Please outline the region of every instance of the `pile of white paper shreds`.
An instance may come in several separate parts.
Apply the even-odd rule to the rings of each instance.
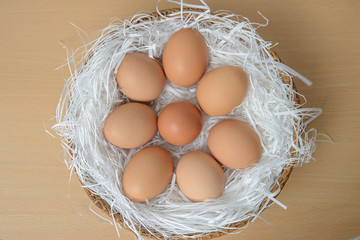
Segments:
[[[280,73],[290,77],[294,75],[311,85],[311,82],[283,64],[276,61],[266,51],[273,46],[270,42],[266,42],[257,34],[256,29],[264,25],[250,22],[248,19],[226,12],[212,14],[206,3],[196,8],[202,8],[204,12],[196,10],[189,11],[182,8],[190,5],[181,3],[179,12],[164,16],[159,20],[149,14],[138,14],[130,20],[114,19],[109,26],[100,31],[96,39],[80,48],[74,53],[68,56],[67,62],[71,76],[66,82],[57,110],[57,123],[53,128],[61,137],[63,146],[67,154],[66,161],[70,170],[75,170],[84,186],[105,200],[111,207],[114,213],[120,213],[123,217],[125,225],[135,232],[140,240],[139,228],[143,227],[150,231],[159,233],[165,238],[183,238],[187,235],[196,233],[192,238],[199,237],[211,232],[227,229],[229,224],[255,217],[273,201],[281,206],[287,208],[274,198],[279,192],[271,193],[271,189],[275,186],[282,170],[287,165],[301,165],[310,160],[315,149],[316,130],[305,130],[306,125],[321,113],[321,109],[309,108],[302,108],[291,99],[298,93],[293,90],[292,85],[283,83]],[[160,61],[165,44],[172,34],[182,28],[195,28],[204,36],[209,49],[210,61],[207,71],[219,66],[228,64],[241,67],[249,74],[250,86],[246,100],[227,116],[219,117],[210,117],[203,114],[203,128],[199,137],[193,143],[183,146],[174,146],[163,140],[158,133],[151,141],[142,147],[154,145],[161,146],[172,154],[175,166],[181,155],[192,150],[201,150],[209,153],[207,142],[208,133],[212,126],[224,118],[235,118],[247,122],[259,135],[262,143],[263,153],[259,162],[248,169],[242,170],[224,169],[226,180],[226,186],[222,195],[217,199],[194,203],[186,199],[175,183],[175,175],[167,189],[158,197],[145,203],[134,203],[124,196],[121,183],[124,168],[129,160],[138,149],[126,150],[113,146],[104,139],[103,128],[105,120],[110,112],[120,105],[129,101],[118,87],[115,79],[116,71],[126,53],[133,52],[142,52]],[[196,100],[196,85],[186,88],[178,87],[168,82],[161,96],[150,104],[158,114],[163,107],[173,101],[186,100],[198,106]],[[268,200],[266,205],[260,209],[260,204],[264,199]],[[293,147],[293,155],[289,152]]]

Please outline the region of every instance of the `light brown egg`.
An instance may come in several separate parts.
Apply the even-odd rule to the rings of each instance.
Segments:
[[[148,147],[142,149],[134,155],[126,166],[123,175],[122,182],[124,194],[130,199],[137,202],[143,202],[146,200],[151,200],[163,192],[171,181],[173,173],[173,161],[171,155],[167,151],[160,147],[156,146]]]
[[[178,102],[174,102],[169,104],[160,112],[158,120],[158,126],[160,135],[167,141],[172,144],[177,145],[183,145],[188,144],[195,140],[201,131],[202,127],[202,117],[200,111],[192,104],[183,100]]]
[[[165,73],[168,80],[176,85],[184,87],[191,86],[200,80],[208,65],[209,57],[208,49],[204,38],[201,33],[194,29],[189,28],[185,28],[178,31],[172,35],[165,47],[162,60]]]
[[[131,102],[122,105],[111,112],[105,122],[104,127],[104,134],[107,140],[112,144],[119,147],[124,148],[135,148],[140,146],[148,142],[153,138],[157,131],[157,116],[154,110],[150,107],[146,105],[141,103]]]
[[[199,151],[193,151],[185,154],[181,157],[178,163],[176,170],[176,180],[179,187],[186,197],[195,202],[199,202],[204,201],[207,199],[215,199],[221,195],[224,189],[225,184],[225,180],[223,171],[221,166],[217,162],[216,160],[209,155],[203,152]]]
[[[165,76],[163,71],[159,63],[145,54],[141,53],[128,53],[124,58],[119,67],[117,71],[116,78],[119,87],[123,90],[127,97],[133,100],[142,102],[151,101],[159,97],[162,92],[166,82]]]
[[[235,169],[243,169],[249,167],[260,159],[262,152],[261,142],[258,136],[250,126],[240,120],[228,119],[218,123],[210,130],[208,138],[208,144],[211,154],[220,162],[227,167]]]
[[[205,74],[202,79],[201,79],[197,88],[197,98],[199,105],[203,111],[209,115],[214,116],[220,116],[225,115],[231,112],[233,108],[237,106],[242,103],[247,94],[248,87],[249,81],[246,73],[239,67],[231,66],[227,65],[220,67],[216,68]]]

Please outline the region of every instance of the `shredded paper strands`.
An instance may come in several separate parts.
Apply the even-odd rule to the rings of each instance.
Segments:
[[[263,24],[253,23],[244,18],[225,11],[211,14],[208,6],[204,3],[200,6],[190,6],[205,9],[201,12],[186,10],[187,5],[180,1],[181,11],[164,16],[159,21],[153,15],[141,14],[135,16],[130,20],[113,19],[110,25],[99,32],[98,38],[80,48],[68,57],[67,62],[71,76],[66,82],[57,110],[57,123],[53,128],[61,138],[69,169],[76,169],[76,173],[85,187],[103,199],[110,205],[113,212],[121,214],[125,225],[135,232],[138,238],[142,239],[138,229],[144,228],[165,238],[200,237],[208,233],[228,229],[230,224],[255,217],[272,202],[286,208],[282,203],[278,202],[275,198],[280,191],[271,194],[271,189],[275,186],[283,168],[288,165],[299,166],[309,161],[315,149],[316,130],[305,130],[306,125],[321,113],[320,109],[310,108],[302,109],[293,99],[297,94],[293,89],[292,84],[283,83],[281,74],[288,76],[295,75],[310,85],[311,82],[285,65],[279,63],[272,58],[268,51],[274,45],[263,40],[255,30]],[[225,169],[226,185],[224,192],[218,199],[210,200],[200,203],[192,203],[184,197],[175,183],[175,176],[165,192],[154,199],[145,203],[135,203],[126,198],[122,192],[121,179],[125,165],[138,149],[125,150],[113,146],[105,140],[103,133],[104,122],[109,113],[118,106],[129,101],[118,88],[115,79],[116,71],[126,53],[139,51],[159,60],[166,42],[173,33],[184,27],[197,29],[204,37],[209,48],[210,60],[208,71],[216,67],[228,64],[242,67],[249,75],[250,87],[245,101],[228,116],[218,117],[203,116],[203,129],[196,141],[184,146],[174,146],[165,142],[158,133],[152,141],[141,147],[155,145],[165,147],[172,155],[176,164],[181,155],[192,150],[201,150],[209,153],[207,138],[209,129],[222,119],[234,118],[247,122],[260,136],[263,148],[263,154],[259,162],[246,170]],[[196,100],[196,85],[189,88],[178,87],[168,82],[161,96],[150,104],[158,114],[171,101],[186,100],[198,106]],[[268,199],[267,204],[260,210],[260,204],[264,199]]]

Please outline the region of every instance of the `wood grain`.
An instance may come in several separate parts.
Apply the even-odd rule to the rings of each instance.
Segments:
[[[106,26],[111,17],[127,18],[142,10],[155,11],[156,1],[135,0],[131,1],[100,0],[92,1],[40,1],[0,1],[0,44],[1,48],[0,63],[0,133],[0,165],[0,196],[2,200],[0,211],[0,240],[27,239],[117,239],[116,231],[112,226],[94,215],[89,209],[91,202],[79,185],[75,177],[69,183],[69,172],[63,162],[63,156],[58,141],[44,132],[54,123],[55,109],[67,74],[67,69],[53,70],[63,64],[66,54],[59,42],[74,50],[82,44],[70,21],[88,33],[90,40],[93,32]],[[358,46],[360,42],[360,5],[358,1],[306,1],[224,0],[220,1],[208,0],[208,5],[214,10],[226,9],[247,17],[252,21],[266,22],[257,12],[258,10],[270,20],[269,26],[258,30],[265,40],[280,43],[275,49],[285,63],[313,81],[313,86],[308,87],[297,80],[299,91],[307,97],[308,106],[322,107],[324,113],[310,126],[317,128],[320,133],[328,134],[336,143],[318,142],[318,149],[314,155],[315,161],[294,170],[285,188],[277,198],[289,208],[285,211],[274,204],[260,216],[273,225],[271,226],[258,219],[240,234],[224,236],[218,239],[350,239],[360,234],[360,143],[360,78],[360,50]],[[121,239],[134,239],[132,232],[121,230]],[[174,7],[174,4],[162,1],[159,9]],[[96,206],[90,207],[98,213]]]

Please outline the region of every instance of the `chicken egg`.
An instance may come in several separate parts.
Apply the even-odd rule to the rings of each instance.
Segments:
[[[227,114],[231,112],[233,108],[239,105],[243,101],[247,94],[248,86],[249,83],[247,75],[240,67],[226,65],[226,66],[219,67],[212,70],[205,74],[199,82],[197,89],[197,98],[199,105],[203,111],[209,115],[214,116],[222,116]]]
[[[156,146],[150,146],[142,149],[136,153],[134,155],[126,166],[123,175],[122,182],[124,194],[133,201],[142,202],[153,199],[164,191],[172,179],[173,173],[173,161],[171,155],[163,148]]]
[[[165,76],[163,71],[159,63],[145,54],[136,52],[126,54],[119,67],[117,71],[116,78],[119,87],[123,90],[127,97],[133,100],[142,102],[151,101],[159,97],[162,92],[166,82]]]
[[[249,167],[255,163],[260,159],[262,152],[261,142],[258,136],[250,126],[240,120],[232,119],[227,119],[218,123],[210,130],[208,138],[208,144],[211,154],[220,162],[227,167],[235,169],[243,169]]]
[[[192,85],[199,81],[207,68],[209,57],[208,49],[204,38],[201,33],[194,29],[190,28],[184,28],[173,34],[167,43],[164,50],[162,60],[165,73],[168,80],[178,86],[187,87]]]
[[[185,154],[181,157],[176,168],[176,180],[179,187],[182,192],[188,198],[192,201],[197,202],[205,201],[207,199],[215,199],[221,195],[224,189],[225,185],[225,181],[224,174],[222,168],[214,158],[207,154],[201,151],[193,151]]]
[[[169,103],[159,114],[158,123],[159,133],[165,140],[174,145],[183,145],[188,144],[195,140],[201,131],[202,127],[202,117],[200,111],[192,104],[188,102],[184,101]]]
[[[109,114],[105,122],[104,127],[104,134],[107,140],[112,144],[118,147],[125,148],[135,148],[140,146],[148,142],[153,138],[157,131],[157,116],[154,110],[150,107],[146,105],[141,103],[131,102],[122,105]]]

